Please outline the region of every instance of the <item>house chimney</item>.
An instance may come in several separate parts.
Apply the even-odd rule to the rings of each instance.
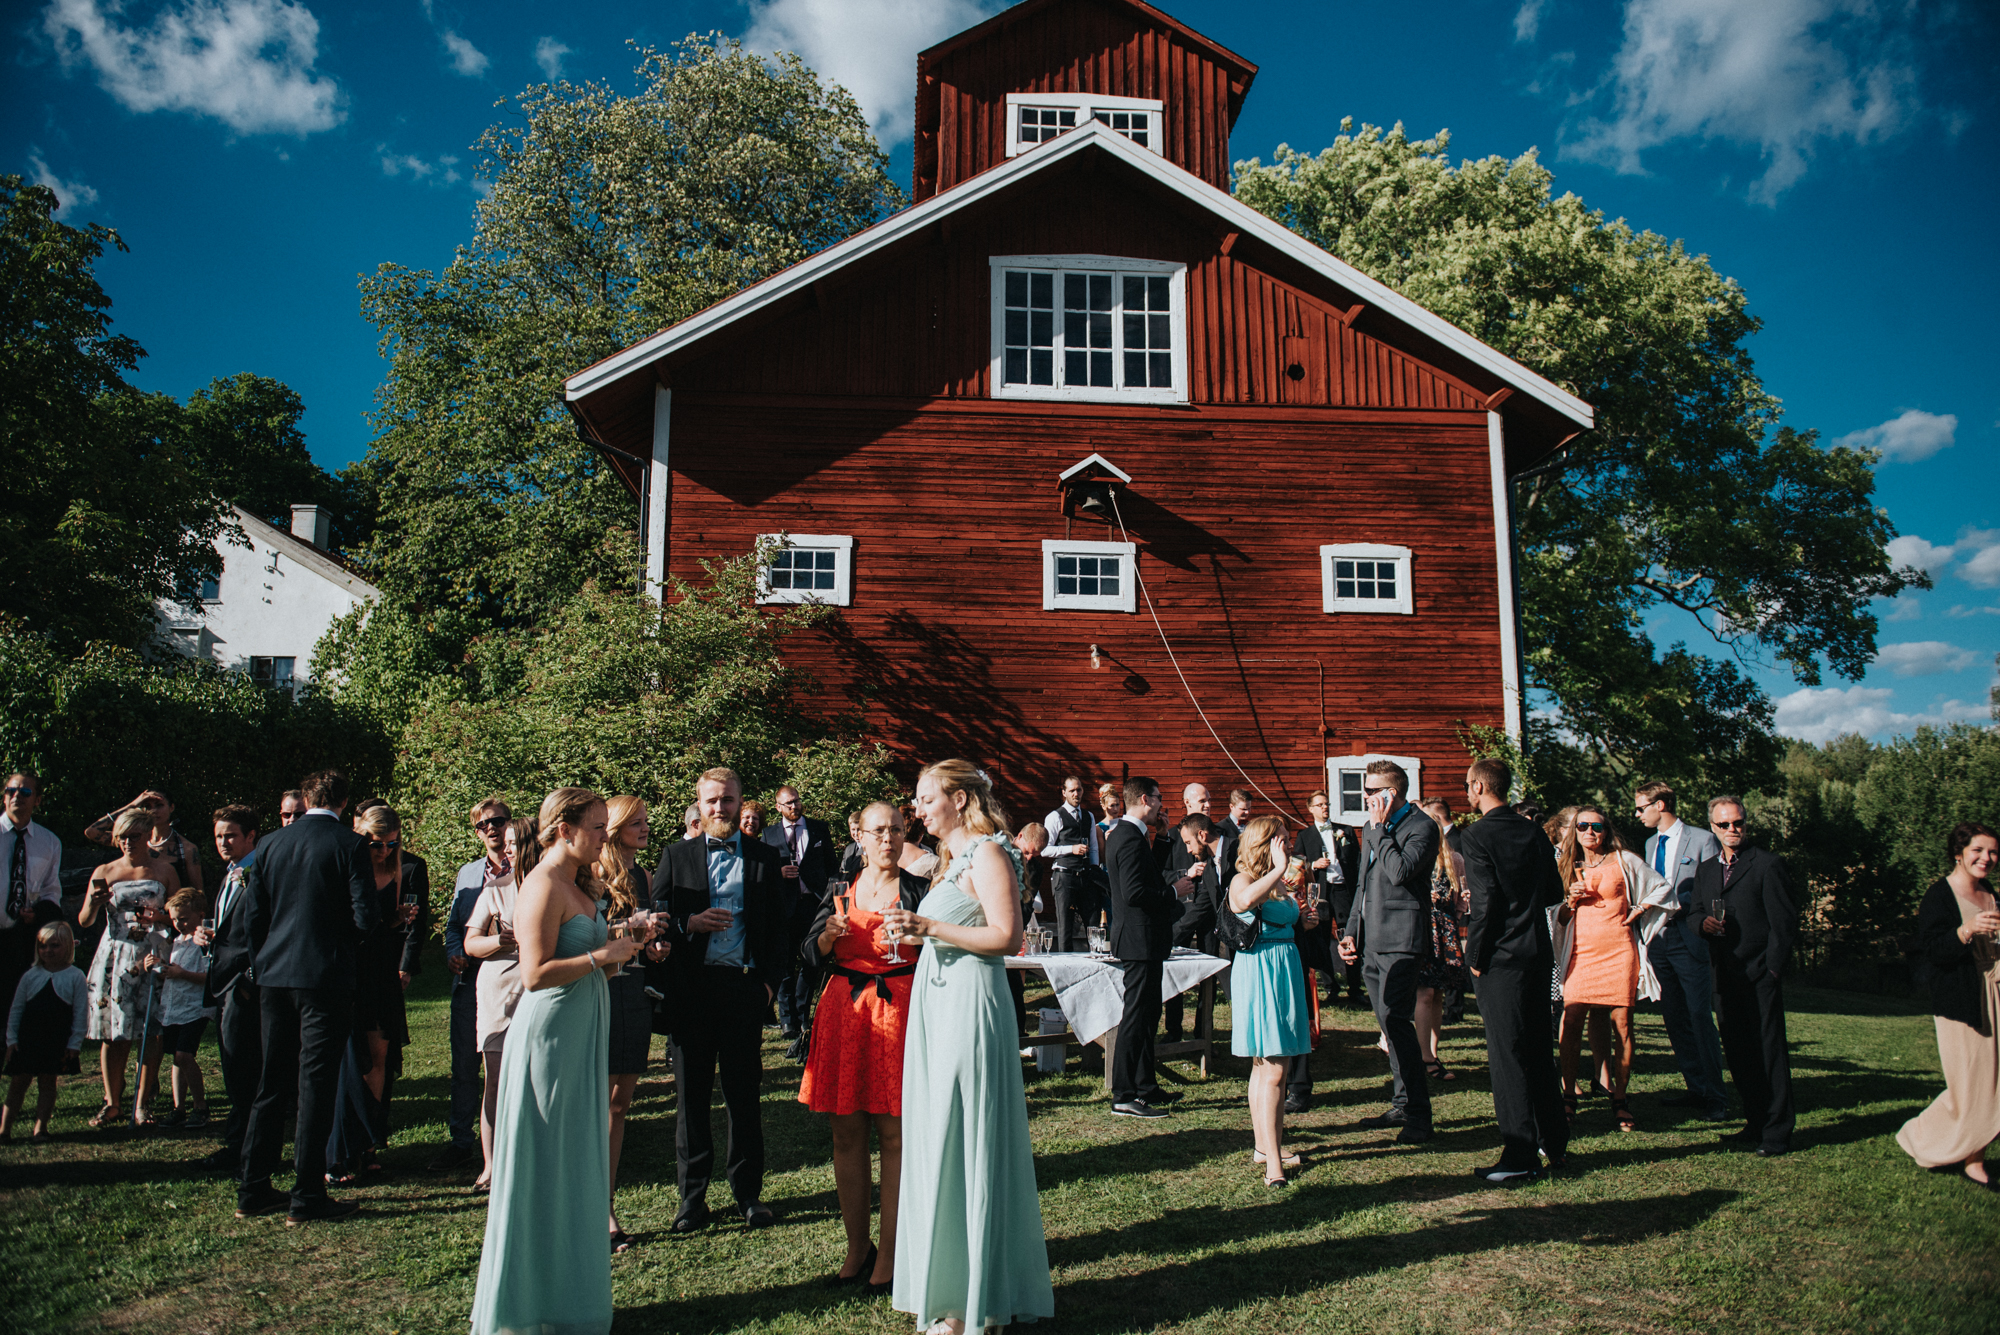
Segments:
[[[302,539],[323,550],[327,549],[330,538],[330,516],[315,505],[293,505],[291,531],[294,536]]]

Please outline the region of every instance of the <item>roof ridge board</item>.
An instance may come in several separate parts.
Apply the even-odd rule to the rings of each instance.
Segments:
[[[1242,90],[1246,91],[1260,69],[1257,65],[1236,52],[1143,0],[1093,0],[1094,3],[1110,4],[1137,11],[1149,20],[1214,53],[1222,63],[1233,66],[1243,74]],[[951,53],[1025,17],[1032,12],[1060,2],[1074,3],[1074,0],[1023,0],[986,20],[919,52],[917,58],[919,71],[929,62]]]

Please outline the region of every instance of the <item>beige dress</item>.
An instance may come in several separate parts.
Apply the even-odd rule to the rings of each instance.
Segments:
[[[1988,1033],[1984,1034],[1962,1022],[1935,1016],[1937,1042],[1946,1088],[1929,1106],[1898,1131],[1897,1142],[1921,1167],[1932,1168],[1962,1162],[2000,1138],[2000,1022],[2000,943],[1985,935],[1974,935],[1970,946],[1981,969],[1981,1005]],[[1954,892],[1964,922],[1969,925],[1981,908]]]
[[[484,959],[476,977],[476,1025],[480,1052],[501,1052],[507,1030],[524,991],[520,970],[518,946]],[[491,936],[503,928],[512,929],[517,885],[511,877],[487,885],[468,917],[467,932]]]

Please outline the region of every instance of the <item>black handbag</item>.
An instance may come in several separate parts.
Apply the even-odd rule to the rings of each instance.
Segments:
[[[1247,922],[1229,908],[1225,898],[1216,915],[1219,936],[1226,946],[1237,953],[1252,950],[1258,944],[1263,924],[1260,904]]]

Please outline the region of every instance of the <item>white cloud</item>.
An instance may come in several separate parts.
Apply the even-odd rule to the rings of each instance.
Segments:
[[[885,148],[912,136],[916,53],[987,18],[1001,6],[991,0],[750,0],[752,23],[742,38],[747,47],[762,52],[793,51],[824,79],[836,82],[853,95]]]
[[[1833,445],[1880,451],[1887,461],[1915,462],[1925,459],[1953,445],[1958,418],[1952,414],[1937,415],[1911,408],[1884,423],[1839,437]]]
[[[451,58],[452,67],[456,73],[468,77],[477,77],[484,74],[490,64],[490,59],[470,42],[455,31],[447,30],[440,34],[441,40]]]
[[[1613,105],[1609,118],[1584,121],[1565,152],[1638,174],[1644,151],[1682,138],[1718,139],[1755,147],[1768,165],[1749,193],[1767,205],[1803,175],[1817,147],[1842,140],[1865,144],[1889,138],[1909,125],[1919,108],[1915,73],[1904,55],[1905,42],[1872,0],[1626,0],[1622,46],[1602,86]],[[1889,5],[1886,12],[1909,19],[1905,8]]]
[[[386,145],[378,145],[377,149],[384,175],[391,177],[406,176],[416,181],[438,185],[449,185],[463,179],[454,166],[459,160],[455,155],[442,155],[434,163],[411,154],[398,154],[389,152]]]
[[[2000,607],[1993,606],[1983,607],[1976,607],[1960,604],[1953,606],[1946,611],[1946,616],[1957,619],[1963,619],[1986,615],[2000,615]]]
[[[1953,699],[1940,703],[1932,712],[1920,714],[1898,712],[1890,707],[1893,690],[1858,685],[1846,688],[1802,688],[1776,699],[1775,730],[1784,735],[1820,745],[1844,733],[1857,733],[1877,741],[1896,734],[1906,735],[1921,725],[1939,726],[1954,722],[1980,722],[1990,717],[1990,707],[1984,702],[1975,703]]]
[[[240,133],[287,133],[301,136],[331,128],[343,121],[345,96],[334,79],[316,71],[318,22],[306,6],[285,0],[185,0],[161,9],[147,28],[124,27],[119,0],[52,0],[43,17],[43,28],[65,66],[84,64],[94,68],[102,88],[128,109],[143,113],[165,110],[211,116]]]
[[[1924,641],[1884,645],[1879,648],[1875,662],[1905,677],[1959,671],[1972,665],[1978,654],[1943,641]]]
[[[1976,530],[1968,529],[1961,532],[1956,549],[1963,558],[1963,563],[1955,572],[1960,578],[1977,587],[1988,588],[2000,587],[2000,530]]]
[[[1886,553],[1893,566],[1899,567],[1907,565],[1928,572],[1941,568],[1953,558],[1955,548],[1951,545],[1938,546],[1914,535],[1901,535],[1886,544]]]
[[[552,36],[545,36],[538,39],[534,49],[534,58],[548,80],[552,81],[560,78],[563,72],[564,57],[573,53],[573,49]]]
[[[1894,600],[1890,609],[1881,619],[1885,622],[1900,622],[1920,619],[1922,614],[1921,606],[1911,598],[1904,597]]]
[[[1548,6],[1548,0],[1523,0],[1513,20],[1516,42],[1532,42],[1538,34],[1542,18]]]
[[[28,161],[33,171],[33,184],[51,189],[56,194],[58,203],[53,215],[60,219],[71,216],[73,209],[93,205],[99,200],[99,193],[95,188],[78,181],[66,181],[58,177],[47,165],[36,150],[31,150]]]

